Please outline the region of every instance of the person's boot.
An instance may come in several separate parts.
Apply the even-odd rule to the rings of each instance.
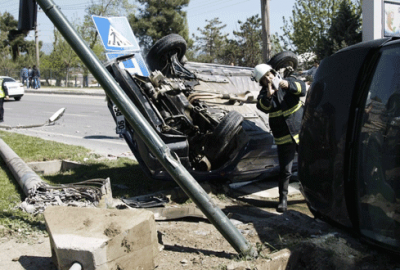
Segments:
[[[281,213],[287,211],[287,196],[283,195],[284,196],[280,196],[279,203],[276,209],[276,211]]]

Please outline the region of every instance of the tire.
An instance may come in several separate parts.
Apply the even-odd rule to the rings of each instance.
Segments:
[[[181,61],[184,56],[186,52],[187,46],[186,42],[183,37],[177,34],[171,34],[166,36],[165,36],[157,41],[155,43],[150,49],[146,57],[147,64],[151,71],[158,70],[162,70],[165,66],[169,57],[176,53],[179,61]]]
[[[243,121],[243,116],[239,113],[235,111],[230,111],[222,120],[216,128],[213,133],[213,134],[208,137],[206,142],[204,146],[206,157],[213,163],[221,163],[221,157],[227,154],[226,151],[229,150],[229,146],[234,141],[232,140],[235,136],[241,129],[241,124]]]
[[[297,55],[290,51],[285,51],[274,55],[268,62],[267,64],[271,65],[277,71],[288,66],[291,66],[295,71],[298,66],[298,60]]]
[[[20,101],[21,99],[21,97],[14,97],[15,101]]]

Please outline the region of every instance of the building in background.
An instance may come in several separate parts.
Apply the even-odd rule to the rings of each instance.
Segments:
[[[385,37],[391,37],[393,36],[400,37],[400,0],[369,0],[367,1],[363,1],[362,7],[363,17],[363,41],[368,41]]]

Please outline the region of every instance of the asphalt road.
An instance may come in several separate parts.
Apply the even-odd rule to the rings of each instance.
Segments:
[[[53,126],[45,126],[33,128],[15,129],[10,130],[10,131],[68,144],[84,146],[96,153],[107,156],[132,156],[131,151],[127,144],[115,132],[115,123],[108,109],[105,101],[105,97],[93,96],[71,95],[41,94],[34,94],[26,93],[19,102],[12,100],[4,102],[5,113],[4,122],[0,124],[11,126],[43,124],[50,117],[61,108],[66,108],[64,115]]]

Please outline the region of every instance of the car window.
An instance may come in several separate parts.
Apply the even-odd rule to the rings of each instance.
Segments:
[[[2,81],[7,82],[14,82],[16,81],[10,78],[4,78],[4,80]]]
[[[363,235],[374,240],[390,246],[400,247],[400,54],[399,46],[382,49],[370,86],[363,113],[360,137],[358,141],[358,193],[360,202],[359,207],[359,218],[360,230]]]

